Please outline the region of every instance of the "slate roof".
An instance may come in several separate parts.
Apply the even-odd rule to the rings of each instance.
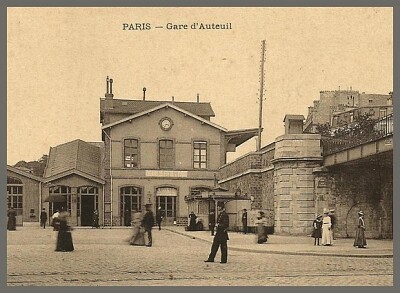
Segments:
[[[8,165],[7,166],[7,171],[10,171],[18,174],[23,176],[40,182],[44,180],[40,177],[34,175],[30,173],[24,171],[18,168]]]
[[[196,115],[201,116],[215,117],[215,114],[212,108],[210,103],[196,102],[157,101],[141,100],[112,99],[113,104],[113,108],[105,108],[105,99],[101,97],[100,102],[100,111],[102,112],[113,113],[134,114],[146,111],[165,103],[169,102],[184,110]]]
[[[44,178],[54,177],[55,176],[64,174],[69,174],[74,171],[78,174],[83,176],[88,175],[88,177],[93,177],[101,180],[103,176],[102,167],[102,147],[99,147],[98,143],[89,143],[78,139],[73,141],[62,144],[55,147],[51,147],[50,149],[48,161],[44,174]]]

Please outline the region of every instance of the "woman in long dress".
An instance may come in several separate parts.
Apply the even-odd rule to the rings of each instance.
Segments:
[[[58,216],[59,227],[57,239],[57,245],[55,251],[64,252],[74,251],[73,241],[72,243],[71,227],[68,224],[67,220],[68,216],[68,212],[61,212],[59,218]]]
[[[13,207],[9,207],[11,208],[7,211],[8,220],[7,225],[7,229],[11,231],[16,230],[16,212]]]
[[[365,230],[364,215],[362,211],[361,211],[358,213],[359,217],[358,222],[358,226],[356,231],[356,235],[354,243],[354,246],[356,246],[359,248],[365,248],[366,244],[367,246],[365,235]]]
[[[142,231],[141,230],[141,226],[142,216],[141,212],[134,212],[133,215],[132,225],[133,227],[133,234],[129,242],[131,246],[132,245],[141,246],[145,246],[144,232]]]
[[[257,227],[257,243],[260,244],[267,242],[268,236],[266,232],[266,220],[264,212],[260,211],[256,221]]]
[[[322,221],[322,237],[321,244],[327,246],[331,246],[332,244],[331,224],[331,218],[330,218],[328,210],[324,210],[324,215]]]

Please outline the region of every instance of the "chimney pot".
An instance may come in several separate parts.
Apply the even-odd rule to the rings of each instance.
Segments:
[[[197,95],[197,103],[199,103],[199,92]]]
[[[143,101],[145,101],[146,89],[146,87],[143,87]]]

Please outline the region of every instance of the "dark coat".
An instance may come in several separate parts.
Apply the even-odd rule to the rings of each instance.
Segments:
[[[47,214],[47,212],[43,211],[42,211],[40,215],[40,218],[41,222],[46,222],[48,217]]]
[[[162,210],[157,210],[156,215],[156,220],[157,222],[161,222],[164,216],[164,214]]]
[[[12,209],[9,209],[7,213],[8,218],[7,229],[10,230],[16,230],[16,210]]]
[[[142,222],[142,226],[147,230],[151,229],[154,225],[155,221],[154,216],[152,211],[147,211],[144,216]]]
[[[225,211],[223,211],[218,215],[217,224],[218,224],[216,232],[215,239],[222,242],[225,241],[229,240],[228,232],[227,231],[229,227],[229,217]]]
[[[247,212],[244,212],[242,216],[242,222],[244,226],[247,226]]]

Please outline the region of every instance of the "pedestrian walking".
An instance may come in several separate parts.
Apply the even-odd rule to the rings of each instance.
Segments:
[[[133,228],[133,232],[132,236],[129,241],[130,245],[141,246],[145,246],[144,229],[141,225],[142,220],[143,216],[141,212],[134,212],[133,215],[132,224]]]
[[[164,214],[161,207],[160,205],[156,213],[156,221],[159,228],[160,231],[161,229],[161,225],[162,221],[164,218]]]
[[[93,228],[98,228],[100,227],[99,222],[99,214],[97,210],[94,210],[93,212],[92,227]]]
[[[52,220],[51,224],[53,227],[53,231],[58,231],[59,229],[59,220],[60,210],[59,212],[58,208],[52,216]]]
[[[131,226],[131,211],[128,209],[126,209],[124,213],[124,225],[127,226]]]
[[[215,214],[214,210],[211,210],[209,214],[209,229],[211,232],[211,236],[214,236],[215,224]]]
[[[265,214],[263,211],[259,211],[259,215],[257,218],[256,225],[257,223],[257,242],[258,244],[262,244],[267,242],[268,236],[266,230],[266,221]]]
[[[43,207],[40,215],[40,223],[41,227],[43,227],[44,230],[45,228],[48,217],[45,207],[44,209]]]
[[[324,215],[322,221],[322,239],[321,244],[325,246],[330,246],[332,245],[331,226],[331,219],[329,216],[329,211],[326,209],[324,209]]]
[[[243,233],[246,234],[247,234],[247,209],[243,209],[242,219]]]
[[[329,213],[329,215],[331,219],[331,231],[332,239],[335,240],[336,221],[335,209],[331,209]]]
[[[313,230],[312,235],[314,238],[314,245],[320,245],[320,239],[322,236],[322,215],[318,215],[314,221],[313,222]]]
[[[142,221],[141,226],[144,227],[145,233],[147,233],[148,237],[148,242],[146,245],[147,247],[151,247],[152,245],[152,228],[154,225],[155,221],[153,213],[151,209],[151,204],[146,204],[145,207],[146,207],[146,211]]]
[[[367,245],[365,235],[365,230],[364,213],[361,211],[359,211],[358,214],[359,218],[358,219],[358,226],[356,231],[356,235],[354,243],[354,247],[355,246],[359,248],[366,248],[365,246]]]
[[[7,230],[14,231],[16,230],[16,210],[11,206],[7,212],[8,221],[7,224]]]
[[[63,210],[58,217],[59,227],[57,239],[57,243],[55,251],[60,252],[66,252],[73,251],[74,249],[73,243],[72,241],[71,228],[68,224],[68,216],[69,216],[68,212],[64,211]]]
[[[219,212],[216,225],[216,233],[211,247],[211,251],[208,258],[205,262],[213,262],[219,247],[221,248],[221,264],[227,263],[228,251],[227,242],[229,239],[228,233],[227,231],[229,227],[229,218],[225,210],[225,205],[218,206],[218,212]]]
[[[196,221],[197,217],[193,211],[189,214],[189,229],[187,230],[191,231],[195,231],[196,229]]]

